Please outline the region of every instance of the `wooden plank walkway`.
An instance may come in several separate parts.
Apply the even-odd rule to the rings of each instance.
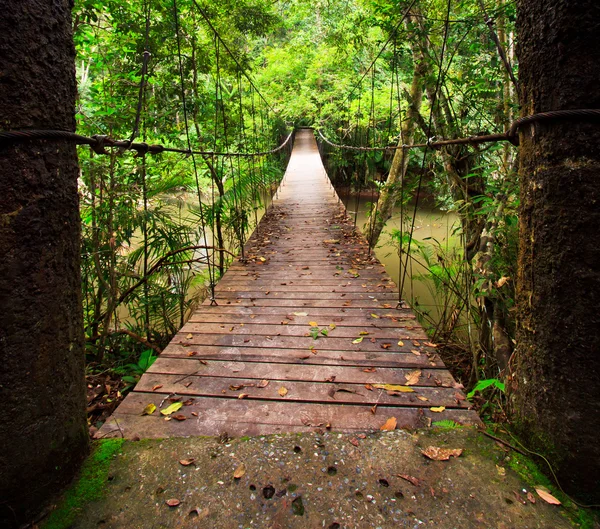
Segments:
[[[246,246],[247,263],[234,262],[219,283],[216,292],[218,307],[203,303],[98,433],[97,437],[121,436],[142,438],[226,434],[231,436],[310,431],[318,428],[345,431],[379,429],[391,416],[397,419],[397,428],[428,427],[432,421],[450,419],[463,424],[479,424],[478,419],[433,348],[426,345],[427,337],[409,309],[396,309],[398,289],[377,259],[369,256],[366,241],[353,230],[323,168],[312,132],[302,129],[297,134],[292,156],[276,200]],[[167,419],[158,412],[176,400],[184,404],[174,418]],[[374,387],[378,384],[408,385],[412,392],[391,392]],[[141,415],[151,402],[158,408],[152,415]],[[311,327],[316,322],[320,331],[318,339],[311,337]]]

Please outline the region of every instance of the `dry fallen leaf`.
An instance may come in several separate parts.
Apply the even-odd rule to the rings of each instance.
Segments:
[[[365,336],[371,334],[367,331],[360,331],[359,334],[361,336]]]
[[[177,499],[169,499],[165,501],[166,504],[171,507],[176,507],[181,504],[181,501]]]
[[[417,396],[418,399],[422,401],[428,401],[429,399],[423,396]]]
[[[233,476],[235,479],[239,479],[244,476],[246,472],[246,468],[244,464],[243,463],[239,465],[235,471]]]
[[[363,341],[363,337],[360,337],[352,341],[352,344],[359,344]]]
[[[144,409],[142,415],[149,415],[153,414],[156,409],[156,405],[152,403],[149,403]]]
[[[390,417],[380,428],[381,431],[391,431],[396,429],[397,423],[397,419],[394,417]]]
[[[352,438],[348,441],[352,444],[357,447],[359,446],[359,443],[357,439],[356,438]]]
[[[282,386],[282,387],[279,388],[278,392],[281,397],[285,397],[288,393],[288,392],[287,388],[286,388]]]
[[[405,346],[404,345],[404,343],[401,339],[400,341],[398,341],[397,345],[401,347]]]
[[[410,372],[409,374],[405,375],[406,381],[407,379],[406,385],[414,385],[418,383],[421,375],[422,374],[420,370],[415,370],[417,371]]]
[[[163,387],[163,386],[164,385],[161,384],[153,386],[152,391],[155,391]]]
[[[192,333],[188,333],[186,336],[187,339],[191,339],[193,338],[193,334]]]
[[[376,368],[372,367],[368,367],[370,368],[366,368],[361,371],[368,373],[372,373],[376,371]]]
[[[540,497],[542,499],[546,502],[553,505],[561,505],[561,502],[546,490],[540,486],[536,486],[535,489],[537,493]]]
[[[304,312],[294,312],[293,314],[296,316],[303,317],[308,316],[308,313]]]
[[[441,406],[437,407],[430,407],[430,411],[438,413],[440,413],[444,411],[446,409],[445,406]]]
[[[318,327],[318,323],[314,321],[310,321],[308,324],[309,326],[314,327]]]
[[[415,349],[411,349],[411,353],[417,356],[420,356],[421,354],[421,352]]]
[[[420,485],[420,481],[416,478],[412,476],[404,474],[397,474],[397,476],[409,482],[415,486],[419,486]]]
[[[462,454],[463,450],[461,449],[449,449],[430,446],[425,449],[421,451],[423,455],[427,457],[432,460],[441,461],[449,460],[451,456],[458,457]]]
[[[365,384],[364,386],[367,390],[372,391],[373,391],[373,386],[370,384]]]
[[[527,492],[527,499],[533,504],[537,503],[536,502],[536,499],[534,495],[530,492]]]
[[[176,414],[171,417],[179,421],[183,421],[187,419],[187,417],[185,415],[181,414]]]
[[[190,459],[185,459],[179,460],[179,463],[183,466],[189,466],[195,463],[195,458],[188,458]]]
[[[237,398],[240,399],[244,399],[248,397],[249,395],[246,393],[243,393],[239,394]]]
[[[270,381],[265,379],[259,382],[256,387],[259,388],[264,388],[268,385]]]
[[[380,347],[384,349],[389,349],[391,347],[391,343],[382,343],[381,345],[380,343]]]

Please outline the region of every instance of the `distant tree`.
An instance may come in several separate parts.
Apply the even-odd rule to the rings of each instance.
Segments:
[[[86,415],[81,296],[79,263],[78,164],[75,144],[49,141],[37,141],[0,146],[0,398],[3,407],[0,428],[0,527],[16,527],[33,517],[60,485],[71,479],[89,448]],[[76,90],[70,0],[0,0],[0,130],[23,129],[58,129],[71,131],[75,129],[74,112]]]
[[[517,301],[519,306],[517,340],[511,384],[513,411],[518,426],[534,447],[548,455],[565,487],[572,491],[600,498],[600,354],[600,128],[597,123],[577,119],[551,121],[524,127],[520,130],[520,175],[521,183],[520,250]],[[527,115],[546,111],[585,108],[600,108],[600,45],[600,3],[596,0],[519,0],[518,5],[518,50],[522,114]]]

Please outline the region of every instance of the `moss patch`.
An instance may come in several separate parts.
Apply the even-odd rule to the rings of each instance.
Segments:
[[[513,452],[508,459],[507,462],[511,469],[516,472],[523,481],[532,489],[536,486],[541,485],[546,488],[558,499],[562,502],[563,508],[562,512],[575,527],[579,527],[583,529],[593,529],[597,528],[600,521],[600,517],[591,510],[581,508],[576,505],[543,473],[532,459],[516,452]]]
[[[66,491],[57,507],[41,525],[41,529],[66,529],[72,525],[87,503],[101,498],[105,490],[105,486],[108,479],[110,464],[114,456],[121,448],[124,443],[124,439],[109,439],[98,441],[94,446],[92,452],[83,465],[79,475],[70,488]]]

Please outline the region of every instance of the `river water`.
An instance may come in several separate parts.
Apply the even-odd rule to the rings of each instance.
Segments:
[[[440,210],[428,205],[418,205],[415,218],[414,240],[422,244],[425,252],[429,248],[433,253],[433,258],[436,259],[436,251],[439,247],[445,254],[460,250],[461,241],[456,229],[460,223],[458,217],[455,213]],[[433,321],[438,321],[440,309],[433,284],[430,279],[418,278],[429,273],[420,251],[413,252],[415,246],[414,242],[411,251],[413,258],[409,260],[404,282],[403,299],[421,311],[427,311]],[[404,271],[404,263],[400,263],[397,241],[394,244],[389,232],[400,229],[400,209],[396,208],[379,240],[374,252],[376,257],[381,261],[396,284],[400,285]],[[358,210],[356,225],[363,232],[373,198],[363,194],[357,204],[356,196],[342,195],[341,199],[346,207],[349,217],[354,220],[356,210]],[[404,215],[412,220],[414,204],[408,204],[405,208]],[[404,231],[409,231],[410,221],[405,220]],[[406,260],[405,254],[402,261]]]

